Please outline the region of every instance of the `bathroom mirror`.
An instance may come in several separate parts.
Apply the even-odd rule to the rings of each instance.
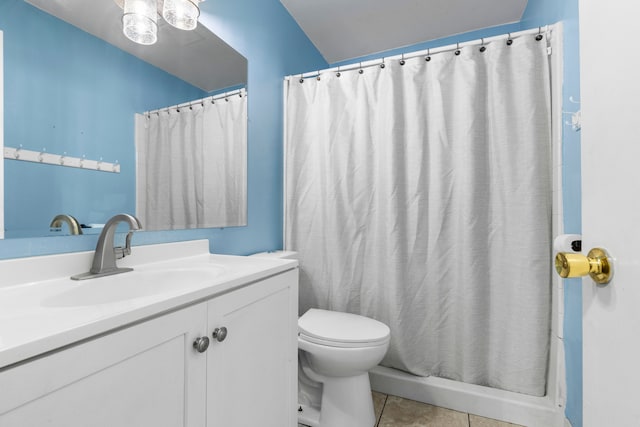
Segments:
[[[98,232],[107,219],[119,212],[136,213],[136,152],[134,144],[135,115],[246,88],[247,78],[247,60],[200,23],[194,32],[178,31],[158,18],[158,42],[151,46],[135,45],[122,34],[122,10],[111,0],[3,0],[0,4],[0,30],[4,35],[4,115],[5,175],[4,188],[5,238],[69,234],[66,226],[51,232],[49,225],[57,214],[71,215],[88,228],[83,228],[84,233]],[[244,225],[243,220],[227,221],[213,218],[206,223],[213,228]],[[235,191],[240,204],[246,212],[246,187]],[[237,170],[246,186],[246,161],[244,167]]]

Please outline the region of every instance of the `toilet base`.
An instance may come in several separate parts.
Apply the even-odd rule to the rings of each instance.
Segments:
[[[299,407],[302,411],[298,410],[298,422],[306,426],[313,427],[319,427],[320,411],[314,408],[307,405],[300,404]]]
[[[324,377],[323,382],[323,389],[321,407],[319,417],[319,422],[311,427],[372,427],[376,424],[368,372],[359,375],[350,377]]]

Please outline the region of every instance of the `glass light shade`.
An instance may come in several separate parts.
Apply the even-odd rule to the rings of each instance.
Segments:
[[[192,30],[196,28],[198,19],[200,12],[198,5],[197,6],[198,0],[164,0],[163,11],[163,17],[167,23],[179,29],[186,30]]]
[[[156,0],[124,0],[123,28],[123,32],[127,38],[139,44],[148,45],[154,44],[157,40],[157,7]]]

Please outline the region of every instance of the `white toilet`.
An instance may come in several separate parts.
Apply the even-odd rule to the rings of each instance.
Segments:
[[[299,377],[300,402],[299,423],[313,427],[374,427],[375,419],[368,372],[382,360],[388,348],[390,339],[390,330],[388,326],[376,320],[358,315],[318,309],[310,309],[298,319]],[[297,259],[297,252],[278,251],[253,255],[262,257]]]
[[[312,380],[322,384],[322,392],[319,412],[311,406],[304,405],[298,421],[313,427],[371,427],[375,425],[375,418],[368,372],[382,360],[389,346],[390,330],[385,324],[363,316],[317,309],[311,309],[298,319],[298,337],[299,357],[302,370]]]

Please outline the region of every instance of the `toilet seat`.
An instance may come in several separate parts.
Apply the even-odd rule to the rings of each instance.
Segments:
[[[318,309],[309,309],[298,321],[299,337],[312,343],[334,347],[350,348],[359,347],[373,347],[387,344],[390,338],[390,330],[388,326],[376,320],[355,314],[336,312]]]

